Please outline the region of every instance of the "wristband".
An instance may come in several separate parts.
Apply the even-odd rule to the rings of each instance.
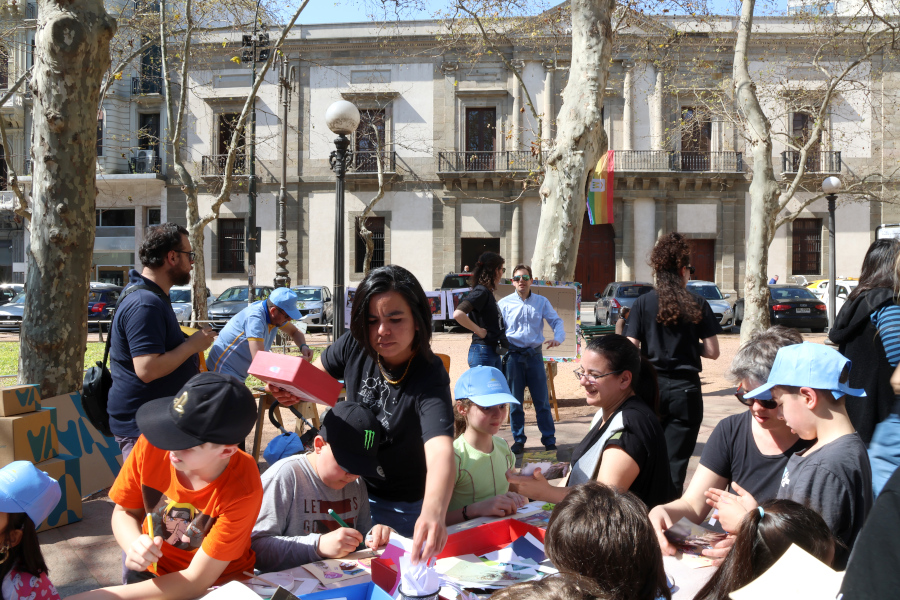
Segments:
[[[462,514],[464,521],[468,521],[469,519],[467,512],[468,505],[465,505],[462,510]]]
[[[306,348],[311,349],[309,345],[305,343],[300,345],[300,347],[301,351],[303,347],[308,347]]]

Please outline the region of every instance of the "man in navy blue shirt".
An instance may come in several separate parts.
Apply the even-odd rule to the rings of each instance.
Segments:
[[[131,292],[121,303],[115,313],[110,334],[110,366],[113,382],[109,394],[110,427],[126,459],[140,433],[134,418],[138,408],[150,400],[175,395],[188,380],[199,372],[198,353],[205,351],[215,339],[215,333],[208,329],[199,331],[185,340],[167,294],[173,285],[187,285],[190,281],[194,254],[185,228],[172,222],[151,227],[140,249],[142,272],[131,270],[129,283],[125,290],[138,283],[148,288]]]

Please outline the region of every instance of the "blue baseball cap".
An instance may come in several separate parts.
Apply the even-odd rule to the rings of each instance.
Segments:
[[[783,347],[778,352],[766,383],[749,393],[745,394],[745,398],[764,398],[775,385],[786,386],[805,387],[830,391],[836,399],[846,395],[861,397],[866,395],[865,390],[853,388],[848,385],[851,361],[834,349],[822,344],[804,342]]]
[[[298,297],[294,291],[288,288],[280,287],[272,291],[268,298],[273,304],[285,312],[293,320],[299,320],[303,317],[297,306]]]
[[[456,384],[454,391],[455,399],[468,399],[477,405],[485,408],[501,404],[511,403],[520,404],[518,400],[511,394],[507,381],[502,372],[493,367],[485,366],[477,366],[469,369],[462,374]]]
[[[61,497],[61,491],[59,483],[27,461],[15,461],[0,469],[0,512],[9,513],[26,513],[37,528],[45,520],[57,505]]]

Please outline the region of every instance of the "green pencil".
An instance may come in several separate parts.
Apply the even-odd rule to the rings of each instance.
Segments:
[[[350,528],[338,515],[333,509],[329,509],[328,512],[329,514],[341,527],[346,528]]]

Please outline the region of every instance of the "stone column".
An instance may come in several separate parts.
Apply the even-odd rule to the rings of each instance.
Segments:
[[[512,220],[510,231],[511,239],[511,255],[507,261],[513,266],[517,264],[522,264],[524,261],[522,245],[523,219],[523,213],[522,200],[521,198],[513,205]]]
[[[522,90],[520,81],[513,72],[511,75],[511,84],[513,88],[512,92],[513,102],[512,114],[509,120],[509,124],[511,136],[510,140],[511,144],[510,150],[515,151],[523,150],[520,145],[521,125]],[[513,68],[520,72],[524,72],[524,61],[512,61]]]
[[[651,149],[656,150],[665,150],[665,140],[664,135],[665,129],[664,116],[665,112],[664,83],[664,74],[662,68],[658,66],[654,66],[655,78],[655,87],[652,100],[651,123]]]
[[[667,233],[666,225],[666,198],[655,198],[656,239],[658,239]]]
[[[655,213],[656,207],[654,200],[649,198],[641,198],[633,201],[633,225],[634,229],[633,240],[633,264],[632,273],[635,280],[644,281],[652,281],[652,271],[649,265],[649,257],[656,241]]]
[[[622,237],[622,261],[620,267],[620,280],[625,281],[633,280],[634,252],[634,205],[633,200],[625,198],[623,202]]]
[[[554,101],[553,103],[554,83],[554,72],[556,69],[556,63],[552,60],[546,60],[543,64],[545,71],[545,79],[544,83],[542,112],[543,112],[542,125],[543,149],[548,152],[552,144],[553,134],[552,136],[551,126],[553,115]]]
[[[736,263],[736,244],[742,242],[735,232],[736,216],[736,198],[721,197],[722,213],[722,233],[720,237],[722,241],[721,264],[722,281],[718,283],[724,293],[735,294],[738,286]]]
[[[630,62],[624,62],[623,67],[625,71],[623,97],[624,97],[623,122],[623,131],[622,150],[634,150],[634,87],[634,64]]]

